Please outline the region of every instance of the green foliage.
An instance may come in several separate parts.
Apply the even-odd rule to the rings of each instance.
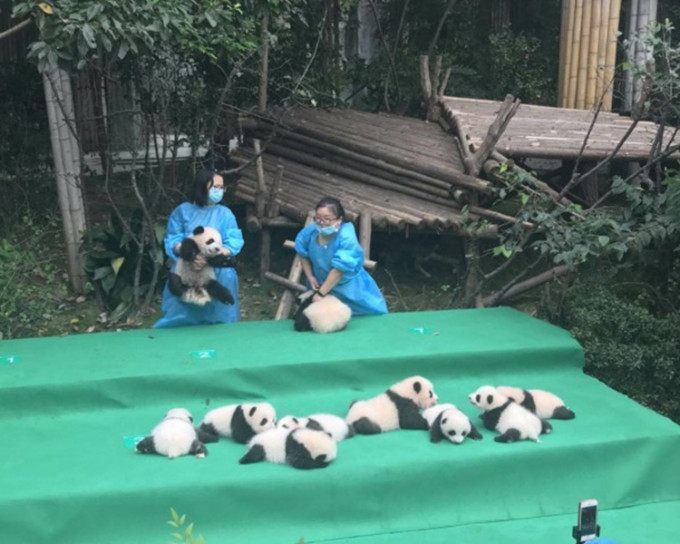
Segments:
[[[489,36],[489,61],[488,78],[494,82],[494,92],[492,98],[501,99],[507,94],[511,94],[525,102],[532,104],[555,105],[555,74],[553,68],[556,64],[554,59],[545,54],[546,49],[539,39],[533,36],[523,33],[515,34],[509,27]],[[554,52],[551,48],[547,49]]]
[[[21,223],[14,228],[11,237],[0,239],[0,339],[6,339],[37,334],[54,315],[63,309],[68,290],[65,282],[59,271],[58,265],[54,262],[55,254],[50,248],[54,246],[53,237],[61,236],[60,227],[55,217],[41,224],[35,223],[26,216]]]
[[[599,279],[589,277],[578,282],[575,286],[564,293],[558,311],[548,312],[548,317],[557,324],[570,330],[575,337],[584,347],[586,362],[585,370],[626,395],[680,423],[680,398],[677,394],[680,384],[680,317],[675,311],[659,318],[649,310],[649,299],[642,289],[651,287],[645,284],[615,283],[611,279],[605,284]],[[639,288],[632,290],[631,285]]]
[[[13,16],[20,19],[30,14],[34,17],[41,38],[31,44],[29,55],[37,64],[41,72],[47,67],[64,63],[71,64],[78,69],[83,69],[88,63],[108,56],[122,60],[129,55],[143,55],[159,45],[172,44],[184,50],[216,59],[230,53],[255,48],[255,42],[251,37],[255,22],[242,18],[239,4],[226,0],[201,0],[186,2],[181,0],[151,1],[121,0],[63,0],[53,5],[53,13],[46,13],[37,8],[38,0],[29,0],[15,3]]]
[[[172,539],[170,542],[173,544],[205,544],[205,540],[203,536],[194,537],[193,534],[194,523],[192,522],[185,526],[186,518],[186,514],[180,515],[172,508],[170,508],[172,519],[166,522],[177,530],[171,533]]]
[[[138,299],[146,295],[150,288],[156,289],[163,281],[154,280],[154,272],[160,277],[160,271],[163,270],[164,254],[158,242],[162,237],[162,232],[145,232],[140,211],[134,213],[128,229],[124,228],[118,219],[112,219],[106,228],[95,226],[83,235],[81,250],[85,258],[84,268],[88,278],[101,298],[106,310],[111,311],[110,321],[117,321],[139,308]],[[135,291],[135,278],[139,266],[139,282]],[[139,248],[143,243],[143,253]]]

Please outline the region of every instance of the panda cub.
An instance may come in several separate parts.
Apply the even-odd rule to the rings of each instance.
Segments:
[[[428,429],[428,423],[420,413],[421,409],[429,408],[437,403],[438,398],[430,381],[420,376],[412,376],[393,385],[385,392],[369,400],[361,400],[353,402],[345,419],[352,426],[357,434],[375,434],[400,429]]]
[[[276,413],[272,405],[268,403],[257,403],[253,404],[235,404],[223,406],[207,412],[198,429],[199,435],[204,442],[217,442],[220,436],[231,437],[235,442],[246,444],[251,438],[257,434],[275,427],[276,423]]]
[[[138,442],[136,446],[136,452],[144,454],[157,454],[166,456],[171,459],[190,454],[200,458],[206,456],[208,452],[204,444],[199,440],[196,430],[193,425],[193,419],[190,413],[182,408],[176,408],[169,411],[161,422],[153,428],[150,435]]]
[[[542,419],[556,419],[567,420],[575,418],[575,413],[567,407],[560,397],[547,391],[537,389],[525,390],[519,388],[507,386],[497,387],[498,392],[513,400],[528,409]]]
[[[335,441],[327,432],[306,428],[289,429],[281,427],[268,430],[253,437],[249,443],[249,451],[239,460],[239,464],[248,464],[263,461],[280,464],[285,464],[298,469],[308,469],[323,468],[329,465],[335,458],[337,454],[337,446]]]
[[[469,399],[472,404],[483,411],[481,417],[486,428],[490,430],[495,430],[501,434],[493,439],[498,442],[514,442],[520,440],[532,440],[538,442],[540,434],[552,432],[552,427],[547,421],[541,420],[538,416],[497,391],[494,387],[486,385],[469,395]]]
[[[179,256],[175,272],[170,273],[168,279],[168,288],[170,292],[184,302],[200,306],[204,306],[213,300],[217,300],[225,304],[234,304],[234,298],[229,289],[216,280],[214,267],[234,267],[234,262],[232,258],[221,253],[223,247],[221,235],[215,228],[199,226],[194,229],[191,236],[186,238],[181,242]],[[193,262],[199,254],[205,255],[208,264],[200,270],[195,270],[192,265]]]
[[[353,437],[355,433],[353,427],[340,417],[332,414],[314,414],[303,418],[292,416],[286,416],[280,419],[277,425],[278,428],[294,429],[295,428],[306,428],[323,431],[329,434],[337,442]]]
[[[294,329],[299,332],[312,331],[319,333],[329,333],[339,331],[345,329],[351,318],[351,309],[344,303],[336,297],[330,294],[324,295],[320,301],[313,302],[314,291],[308,291],[299,297],[300,303],[294,318]]]
[[[455,444],[461,444],[466,437],[476,440],[481,440],[483,437],[465,414],[452,404],[438,404],[423,411],[423,416],[428,423],[430,430],[430,440],[434,443],[439,443],[443,437]]]

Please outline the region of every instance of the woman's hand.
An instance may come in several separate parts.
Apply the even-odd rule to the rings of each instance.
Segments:
[[[203,253],[199,253],[196,257],[192,262],[192,268],[196,271],[200,271],[206,266],[207,262],[205,255]]]
[[[308,275],[307,278],[310,285],[311,289],[315,291],[319,289],[320,285],[317,279],[312,275]]]
[[[221,254],[225,256],[229,256],[231,255],[231,251],[227,248],[226,247],[222,247],[221,250]]]

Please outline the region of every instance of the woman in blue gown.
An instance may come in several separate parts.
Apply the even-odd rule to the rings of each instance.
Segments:
[[[197,174],[194,184],[193,201],[180,204],[170,215],[164,240],[165,253],[173,260],[171,271],[175,272],[181,241],[190,235],[197,226],[210,226],[219,231],[222,237],[225,255],[238,255],[244,244],[243,235],[237,224],[235,217],[229,208],[220,204],[224,194],[224,182],[223,177],[209,170],[203,170]],[[170,293],[167,283],[163,291],[162,306],[163,317],[154,324],[154,328],[166,328],[192,325],[237,322],[240,314],[238,290],[238,278],[235,268],[215,268],[216,279],[230,290],[235,300],[233,305],[224,304],[218,301],[213,301],[204,306],[200,306],[186,303]],[[193,266],[205,266],[205,256],[199,255]]]
[[[301,230],[295,239],[295,250],[301,258],[302,267],[310,288],[315,291],[314,300],[319,300],[328,293],[332,293],[351,308],[353,316],[383,314],[389,312],[383,296],[374,280],[363,267],[364,253],[358,241],[353,223],[343,222],[345,213],[341,204],[337,199],[330,197],[323,197],[315,208],[314,222]]]

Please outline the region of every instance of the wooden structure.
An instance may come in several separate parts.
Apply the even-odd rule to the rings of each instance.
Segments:
[[[528,157],[562,159],[575,159],[579,157],[597,160],[605,157],[617,150],[616,160],[633,161],[645,161],[650,155],[650,151],[660,129],[655,123],[641,121],[634,125],[631,118],[612,113],[600,112],[596,119],[594,112],[521,104],[495,149],[506,157]],[[445,119],[454,119],[464,127],[468,135],[470,145],[479,146],[484,138],[488,127],[493,121],[499,108],[499,103],[494,101],[462,98],[444,97],[442,104]],[[680,137],[673,129],[667,128],[664,133],[663,147],[680,141]],[[617,151],[618,144],[632,128],[630,135]],[[676,152],[668,158],[680,158],[680,152]]]

